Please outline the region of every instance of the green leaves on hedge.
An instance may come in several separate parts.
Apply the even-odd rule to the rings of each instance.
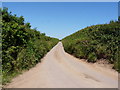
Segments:
[[[69,36],[65,37],[62,41],[66,52],[67,52],[79,58],[86,59],[90,62],[95,62],[100,59],[104,59],[108,60],[109,63],[113,63],[114,65],[113,69],[114,68],[118,71],[120,72],[120,60],[119,58],[120,54],[118,53],[120,50],[118,50],[120,46],[120,39],[119,41],[120,35],[120,22],[118,21],[113,21],[108,24],[94,25],[83,29]]]
[[[24,19],[23,16],[17,17],[16,15],[12,15],[11,11],[10,13],[9,13],[7,8],[3,8],[2,13],[2,32],[2,64],[3,80],[3,84],[9,81],[9,79],[15,76],[16,74],[21,72],[22,70],[29,69],[34,66],[39,62],[40,62],[43,57],[59,40],[55,38],[52,38],[44,35],[46,34],[42,33],[41,33],[35,29],[31,29],[30,27],[31,27],[30,23],[24,23]]]

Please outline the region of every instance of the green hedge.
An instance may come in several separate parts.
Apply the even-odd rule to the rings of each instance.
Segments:
[[[31,29],[30,23],[24,23],[24,19],[23,16],[17,17],[16,15],[12,15],[10,11],[9,13],[7,8],[3,8],[2,13],[2,70],[3,76],[2,80],[3,84],[4,84],[10,81],[13,77],[22,72],[22,70],[27,70],[34,66],[39,62],[40,62],[43,57],[51,48],[57,44],[59,40],[55,38],[52,38],[47,36],[43,33],[41,33],[35,29]]]
[[[87,27],[83,29],[78,31],[79,32],[73,33],[73,34],[66,37],[62,40],[66,53],[67,52],[79,58],[83,59],[87,59],[87,61],[91,62],[95,62],[100,59],[105,59],[109,61],[109,63],[115,64],[113,68],[120,72],[120,57],[119,59],[120,53],[117,51],[120,51],[118,47],[120,47],[120,22],[118,21],[113,21],[108,24],[95,25],[88,27]]]

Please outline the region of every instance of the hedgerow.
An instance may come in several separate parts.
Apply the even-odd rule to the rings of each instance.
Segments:
[[[102,59],[106,59],[109,63],[114,64],[114,66],[113,68],[120,72],[120,57],[119,59],[120,54],[119,51],[120,53],[119,47],[120,49],[120,23],[120,19],[117,21],[112,21],[108,24],[95,25],[88,27],[85,28],[76,32],[71,35],[68,36],[63,39],[62,38],[63,45],[65,49],[65,51],[79,58],[83,59],[87,59],[87,61],[92,62],[96,62],[98,60]]]
[[[35,29],[31,29],[31,27],[30,23],[25,23],[24,20],[23,16],[18,17],[10,12],[9,13],[7,8],[3,8],[3,10],[1,10],[2,14],[2,68],[3,78],[2,83],[4,84],[8,82],[15,76],[20,73],[24,70],[27,70],[34,66],[39,62],[41,62],[41,58],[43,58],[43,57],[52,47],[56,45],[59,40],[55,38],[52,38],[47,36],[43,33],[41,33]]]

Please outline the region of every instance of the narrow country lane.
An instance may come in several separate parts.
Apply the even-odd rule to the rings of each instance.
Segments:
[[[74,57],[70,55],[64,51],[63,46],[61,42],[59,42],[51,51],[47,53],[47,55],[43,58],[41,63],[37,64],[35,67],[13,79],[11,83],[4,87],[9,88],[118,88],[118,73],[112,70],[107,70],[107,69],[103,67],[103,68],[98,66],[98,68],[96,65],[87,63]]]

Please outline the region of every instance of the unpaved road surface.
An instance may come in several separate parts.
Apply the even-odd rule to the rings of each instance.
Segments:
[[[118,73],[113,70],[108,69],[103,67],[100,67],[94,64],[90,64],[85,62],[85,61],[78,59],[66,53],[64,50],[61,42],[60,42],[49,52],[48,52],[46,56],[42,59],[42,63],[37,64],[35,67],[13,79],[11,83],[4,87],[9,88],[118,88]]]

